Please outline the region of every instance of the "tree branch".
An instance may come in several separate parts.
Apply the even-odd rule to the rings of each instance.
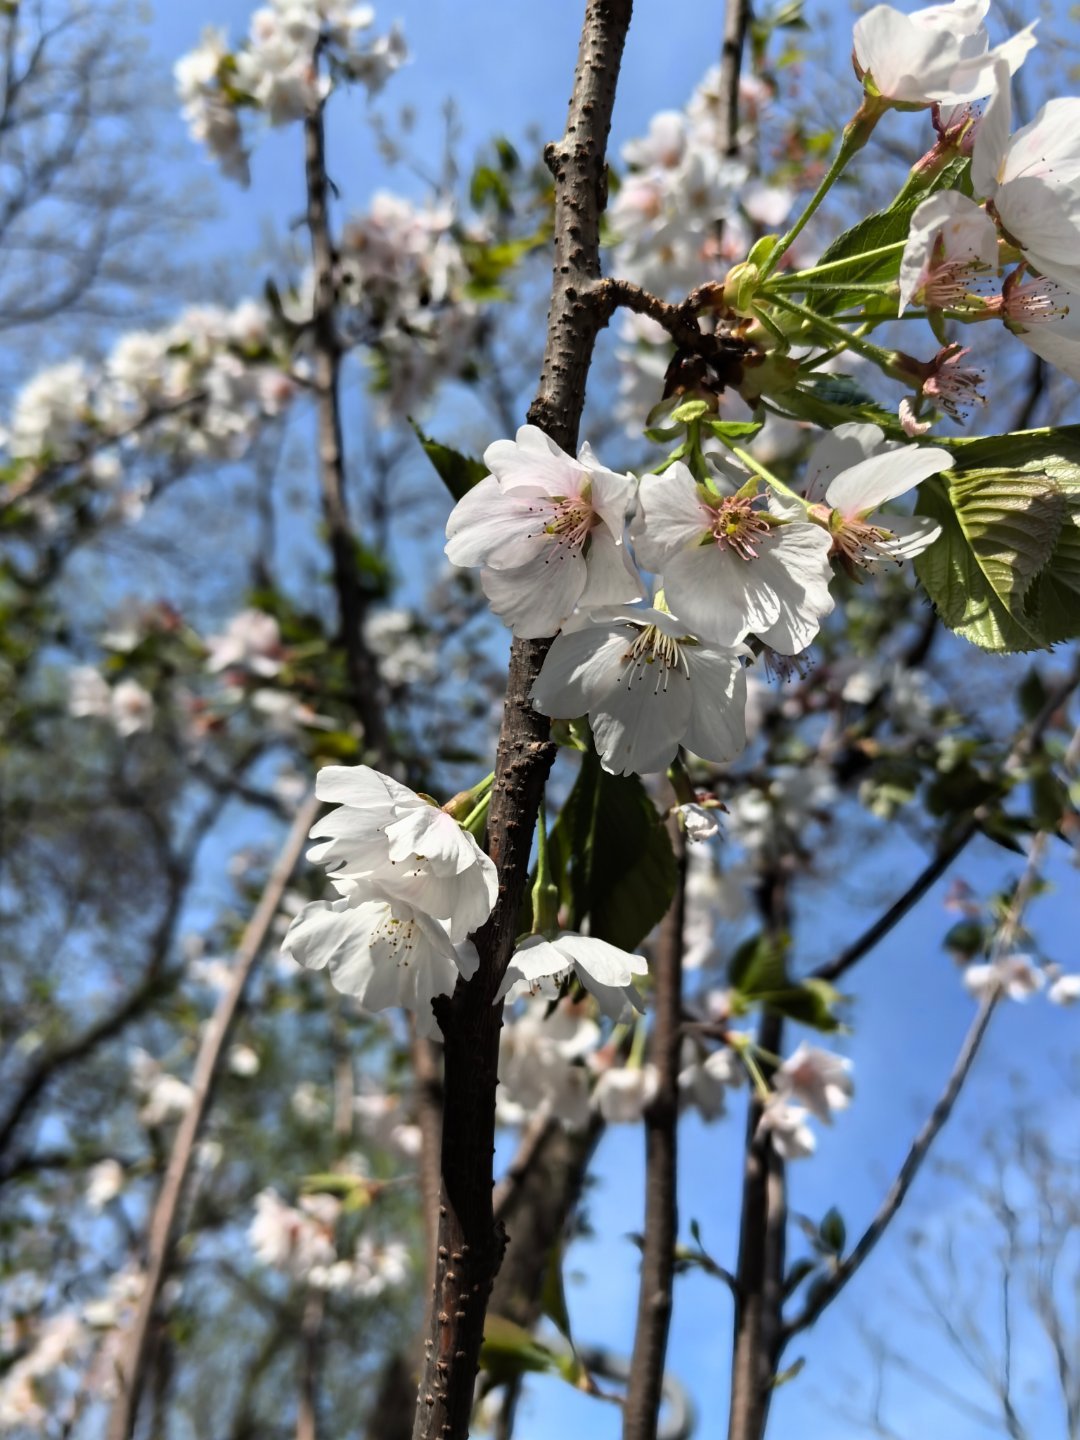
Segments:
[[[682,993],[682,971],[686,901],[686,843],[675,815],[667,823],[679,865],[676,886],[656,947],[654,974],[654,1013],[651,1054],[658,1076],[657,1094],[645,1113],[646,1199],[638,1311],[624,1414],[623,1440],[654,1440],[658,1426],[673,1299],[676,1245],[678,1236],[677,1201],[677,1149]]]
[[[109,1417],[106,1440],[128,1440],[133,1430],[144,1376],[147,1350],[158,1297],[169,1267],[178,1214],[201,1127],[210,1104],[216,1071],[249,977],[267,936],[318,810],[318,802],[311,795],[297,813],[269,879],[238,946],[229,987],[222,993],[211,1021],[204,1032],[191,1083],[193,1100],[179,1124],[150,1224],[144,1288],[117,1367],[118,1392]]]
[[[467,1436],[486,1307],[505,1243],[492,1212],[492,1158],[501,1006],[492,1003],[515,941],[537,811],[554,752],[547,721],[532,708],[530,692],[550,642],[514,640],[488,822],[489,851],[499,870],[500,889],[492,916],[475,937],[481,963],[475,976],[435,1006],[444,1037],[445,1081],[441,1195],[434,1304],[414,1427],[414,1440],[461,1440]],[[554,274],[546,344],[538,392],[527,417],[566,450],[575,450],[589,367],[601,317],[582,294],[600,275],[599,220],[606,198],[605,154],[623,46],[631,15],[631,0],[587,0],[566,134],[545,153],[555,179]]]
[[[718,144],[722,154],[731,158],[738,153],[739,83],[745,38],[751,10],[750,0],[726,0],[723,39],[720,67]]]

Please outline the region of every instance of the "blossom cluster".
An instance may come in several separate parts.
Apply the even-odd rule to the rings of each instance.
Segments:
[[[315,1289],[345,1294],[369,1301],[407,1280],[410,1266],[407,1246],[396,1240],[380,1246],[367,1235],[360,1235],[350,1255],[340,1257],[337,1229],[343,1210],[342,1201],[334,1196],[319,1193],[301,1196],[297,1206],[288,1205],[271,1187],[255,1197],[255,1213],[248,1230],[248,1241],[258,1262],[289,1275],[295,1281]]]
[[[666,768],[681,744],[709,761],[730,761],[745,747],[746,660],[749,638],[788,657],[809,647],[834,603],[829,590],[834,561],[847,569],[900,560],[926,548],[940,533],[935,523],[921,517],[881,516],[879,508],[950,465],[950,455],[942,449],[890,444],[876,425],[838,426],[810,455],[803,494],[766,489],[753,473],[728,459],[712,455],[704,484],[680,461],[640,480],[605,469],[586,443],[575,461],[535,426],[522,426],[514,441],[496,441],[484,454],[490,473],[457,503],[448,521],[446,554],[458,566],[479,566],[481,584],[492,608],[520,638],[555,637],[533,690],[535,707],[554,718],[573,719],[587,714],[603,765],[615,773],[646,773]],[[651,571],[659,586],[650,605],[637,562]]]
[[[207,28],[196,48],[177,61],[174,72],[178,92],[193,139],[205,145],[227,177],[248,184],[250,150],[242,121],[244,114],[259,113],[274,127],[301,120],[317,111],[338,83],[361,83],[373,96],[406,59],[406,45],[396,24],[386,35],[370,35],[375,16],[371,6],[347,4],[347,0],[273,0],[252,14],[247,40],[231,52],[225,31]]]

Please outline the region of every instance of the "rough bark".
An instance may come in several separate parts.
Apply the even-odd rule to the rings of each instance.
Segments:
[[[495,1087],[502,1006],[491,1003],[513,949],[539,801],[554,754],[547,720],[532,709],[529,695],[549,642],[516,640],[513,644],[488,825],[489,851],[499,870],[499,894],[491,917],[475,938],[481,962],[476,975],[436,1007],[445,1042],[442,1180],[432,1317],[414,1424],[414,1440],[460,1440],[467,1436],[485,1312],[505,1242],[492,1210]],[[631,12],[631,0],[588,0],[565,135],[545,153],[555,179],[554,277],[545,351],[538,392],[527,417],[567,450],[575,449],[595,337],[604,318],[591,293],[600,275],[599,222],[606,196],[605,154],[622,51]]]
[[[658,1077],[657,1094],[645,1113],[646,1201],[638,1313],[624,1415],[623,1440],[655,1440],[660,1413],[667,1346],[673,1304],[675,1249],[677,1238],[677,1152],[682,1002],[682,968],[686,899],[686,862],[684,838],[674,817],[668,824],[680,866],[675,892],[661,929],[654,962],[654,993],[651,1055]]]

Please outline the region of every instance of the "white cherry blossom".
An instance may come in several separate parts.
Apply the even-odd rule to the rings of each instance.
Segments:
[[[1080,973],[1066,973],[1056,977],[1047,992],[1047,998],[1053,1003],[1064,1007],[1080,1003]]]
[[[597,1048],[600,1038],[599,1026],[584,1014],[585,1005],[566,998],[553,1008],[548,1000],[540,998],[526,1006],[523,1014],[507,1017],[500,1033],[499,1084],[496,1098],[498,1119],[505,1125],[520,1125],[539,1112],[548,1113],[570,1129],[584,1129],[589,1119],[589,1072],[581,1062]]]
[[[764,1108],[760,1122],[760,1129],[769,1133],[774,1148],[781,1157],[788,1161],[808,1157],[816,1151],[816,1138],[806,1119],[809,1112],[803,1107],[778,1098],[770,1101]]]
[[[600,1075],[594,1088],[592,1098],[593,1106],[608,1124],[633,1124],[641,1121],[647,1108],[656,1096],[658,1085],[658,1074],[654,1065],[647,1063],[642,1066],[625,1066],[608,1068]]]
[[[835,606],[828,589],[832,574],[828,556],[832,542],[821,526],[808,521],[782,519],[768,511],[764,496],[746,496],[736,489],[728,471],[720,475],[731,492],[723,495],[698,484],[686,465],[676,462],[660,475],[646,475],[640,485],[638,514],[631,531],[637,558],[647,568],[663,574],[665,601],[699,636],[730,647],[752,632],[781,654],[798,654],[814,640],[822,620]]]
[[[996,992],[1013,1001],[1024,1001],[1044,988],[1047,976],[1027,955],[1015,954],[1000,957],[985,963],[970,964],[964,969],[962,978],[965,988],[976,998],[982,1000]]]
[[[984,209],[958,191],[944,190],[930,195],[917,206],[911,218],[899,270],[899,313],[915,302],[932,309],[956,309],[961,307],[979,278],[997,269],[997,233],[992,221]]]
[[[773,1082],[776,1095],[786,1102],[793,1102],[804,1107],[822,1121],[830,1124],[833,1113],[847,1108],[855,1091],[851,1075],[851,1061],[803,1042],[777,1069]]]
[[[320,800],[337,803],[339,807],[320,819],[311,830],[311,838],[321,841],[310,849],[307,858],[332,870],[333,877],[375,883],[384,894],[400,898],[410,906],[444,922],[455,944],[482,925],[489,915],[498,891],[495,864],[483,853],[475,840],[447,813],[394,779],[366,766],[326,766],[316,776],[316,794]]]
[[[1057,98],[1044,105],[1032,121],[1011,136],[1011,95],[1004,69],[997,74],[999,83],[976,132],[970,173],[975,193],[984,197],[1007,239],[1018,247],[1033,268],[1077,292],[1080,286],[1080,97]]]
[[[357,883],[338,878],[335,882],[343,897],[332,902],[314,902],[303,909],[290,926],[281,947],[309,970],[328,968],[334,988],[357,999],[370,1011],[402,1006],[415,1014],[418,1033],[437,1038],[439,1031],[431,1006],[432,999],[452,992],[460,975],[470,979],[478,966],[478,956],[470,941],[454,945],[444,924],[369,882]]]
[[[271,615],[259,610],[248,608],[238,613],[229,620],[223,633],[207,637],[206,644],[209,652],[205,667],[211,674],[233,667],[242,668],[267,679],[279,673],[281,666],[281,633],[277,620]]]
[[[709,1121],[720,1118],[725,1114],[728,1090],[742,1086],[746,1078],[745,1070],[733,1051],[725,1046],[712,1052],[702,1059],[696,1056],[680,1070],[678,1080],[682,1102],[696,1108],[704,1120]]]
[[[551,939],[532,934],[520,944],[511,959],[495,999],[514,999],[523,995],[540,995],[556,999],[564,979],[572,972],[595,999],[604,1014],[615,1020],[620,1019],[629,1005],[640,1011],[643,1007],[640,995],[633,983],[633,977],[646,974],[648,969],[646,960],[599,939],[570,932],[562,932]]]
[[[999,46],[991,48],[984,22],[990,0],[954,0],[905,14],[888,5],[876,5],[856,21],[854,29],[854,57],[858,73],[871,82],[877,94],[897,104],[918,107],[938,103],[956,104],[989,96],[995,86],[995,65],[1004,64],[1010,74],[1016,71],[1035,43],[1034,22]]]
[[[616,474],[600,465],[586,442],[575,461],[537,427],[525,424],[513,441],[497,441],[486,449],[483,459],[492,473],[466,493],[452,511],[447,524],[446,556],[457,566],[482,566],[481,582],[492,608],[519,637],[532,638],[554,635],[576,608],[623,602],[641,594],[641,585],[626,554],[622,535],[636,486],[632,476]]]
[[[1080,381],[1080,289],[1072,289],[1046,276],[1027,278],[1021,265],[1007,278],[996,307],[1007,327],[1028,349],[1075,381]]]
[[[698,638],[677,617],[643,605],[592,611],[576,629],[559,634],[548,653],[531,695],[536,709],[555,718],[573,718],[587,713],[602,766],[613,774],[649,773],[667,768],[681,744],[707,760],[731,760],[745,748],[745,675],[742,665],[743,647],[720,646]]]

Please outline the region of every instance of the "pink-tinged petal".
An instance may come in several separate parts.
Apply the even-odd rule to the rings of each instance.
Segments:
[[[868,515],[884,504],[907,492],[925,479],[951,467],[952,459],[947,451],[933,447],[903,446],[868,458],[834,478],[826,490],[826,502],[846,518]]]
[[[760,634],[778,619],[780,605],[759,558],[747,560],[714,544],[681,551],[667,562],[664,569],[665,595],[670,608],[698,635],[722,645],[735,645],[751,632]],[[771,535],[761,544],[761,556],[765,555],[773,542]],[[792,527],[783,526],[778,534]]]
[[[1046,103],[1031,122],[1020,129],[1011,138],[1001,180],[1006,183],[1018,178],[1041,179],[1059,188],[1074,187],[1080,179],[1080,150],[1077,145],[1077,136],[1080,125],[1080,97],[1058,97]]]
[[[604,769],[614,774],[647,774],[664,770],[674,758],[688,722],[692,703],[690,684],[685,674],[657,663],[650,666],[627,663],[614,686],[596,707],[590,707],[589,716],[594,740]]]
[[[484,569],[481,573],[481,585],[493,611],[520,638],[538,638],[555,635],[577,604],[586,586],[587,565],[579,549],[550,544],[547,553],[518,568],[510,569]]]
[[[572,719],[585,714],[606,695],[615,684],[637,632],[627,626],[613,623],[609,625],[587,625],[579,630],[559,635],[550,648],[531,693],[534,708],[553,718]]]
[[[549,495],[578,495],[586,477],[584,470],[538,427],[526,425],[519,428],[514,441],[497,441],[484,451],[484,462],[501,483],[504,490],[511,492],[522,486],[536,486]]]
[[[826,487],[833,477],[859,463],[878,451],[884,443],[884,433],[877,425],[852,422],[846,422],[839,425],[814,446],[809,455],[802,490],[805,498],[813,504],[824,500]],[[774,496],[770,495],[770,508]]]
[[[899,270],[899,314],[912,302],[936,263],[935,256],[940,243],[943,262],[995,271],[997,267],[997,233],[993,222],[983,209],[958,191],[945,190],[927,197],[913,212]]]
[[[702,644],[697,647],[686,647],[687,662],[690,668],[692,707],[683,743],[687,748],[704,759],[719,762],[731,761],[744,750],[746,743],[745,715],[746,699],[746,674],[736,652]]]
[[[637,558],[646,568],[659,572],[672,555],[696,542],[709,531],[710,522],[708,513],[698,497],[696,484],[688,468],[677,461],[661,475],[648,475],[642,478],[638,493],[639,509],[632,528],[632,537]]]
[[[616,542],[605,528],[597,527],[589,538],[586,559],[588,573],[585,586],[577,601],[578,607],[583,610],[604,606],[622,604],[634,599],[645,599],[646,591],[643,582],[632,562],[625,546]]]
[[[977,128],[973,147],[970,173],[974,194],[994,200],[997,191],[1008,149],[1012,115],[1010,74],[1008,66],[1004,61],[998,61],[994,71],[994,88]]]
[[[552,545],[552,537],[544,530],[550,515],[550,504],[535,485],[508,495],[494,476],[488,476],[471,489],[456,505],[447,522],[445,552],[452,564],[466,568],[482,565],[510,568],[523,565]]]
[[[1076,297],[1075,322],[1073,312],[1059,321],[1040,323],[1016,332],[1019,339],[1033,352],[1075,381],[1080,382],[1080,293]]]

